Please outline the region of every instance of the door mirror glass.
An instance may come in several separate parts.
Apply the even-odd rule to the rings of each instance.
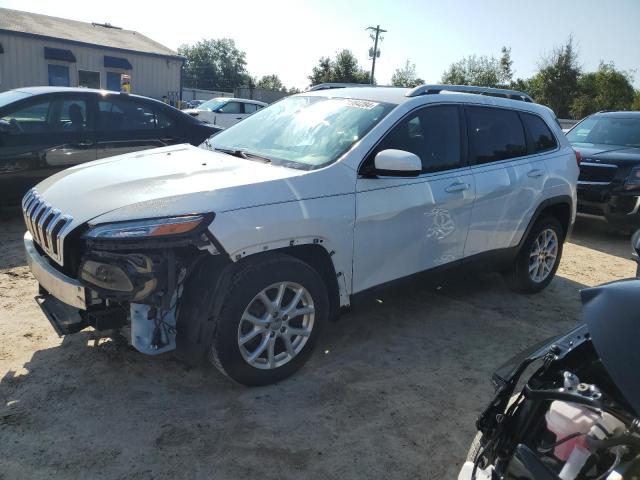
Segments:
[[[374,160],[375,169],[377,175],[385,176],[408,177],[414,177],[419,175],[422,170],[422,163],[420,158],[413,153],[401,150],[391,149],[386,149],[377,153]]]

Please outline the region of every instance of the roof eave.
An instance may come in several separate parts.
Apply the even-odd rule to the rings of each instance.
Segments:
[[[185,57],[177,54],[170,54],[155,52],[147,52],[110,46],[87,42],[84,42],[45,35],[19,31],[0,28],[0,33],[10,34],[27,37],[60,42],[69,44],[94,48],[98,48],[121,52],[128,53],[174,59],[184,62],[186,59]]]

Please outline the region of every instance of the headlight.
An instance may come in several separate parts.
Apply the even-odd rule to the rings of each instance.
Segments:
[[[84,257],[79,269],[79,277],[93,289],[101,291],[111,297],[132,299],[136,301],[146,297],[158,286],[158,271],[165,267],[160,263],[155,262],[150,256],[137,253],[129,254],[119,254],[107,252],[93,252]]]
[[[96,239],[127,239],[164,237],[185,234],[195,231],[200,226],[206,226],[205,219],[207,218],[211,219],[211,216],[199,215],[189,215],[185,216],[113,223],[94,226],[85,234],[85,238]]]

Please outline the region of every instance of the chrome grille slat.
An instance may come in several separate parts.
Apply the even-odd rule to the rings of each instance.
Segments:
[[[52,239],[52,233],[53,229],[57,223],[58,220],[61,215],[60,211],[55,208],[52,212],[53,216],[51,220],[47,226],[45,232],[45,234],[49,248],[53,248],[54,243]],[[56,247],[56,254],[58,250]]]
[[[69,233],[73,218],[69,215],[63,215],[62,212],[46,202],[39,196],[35,189],[31,189],[24,197],[22,203],[22,207],[25,223],[34,240],[46,253],[50,257],[59,264],[63,266],[63,245],[64,237]]]
[[[38,229],[42,237],[45,249],[49,247],[48,239],[46,235],[45,226],[51,215],[53,208],[48,204],[47,207],[43,213],[38,223]]]

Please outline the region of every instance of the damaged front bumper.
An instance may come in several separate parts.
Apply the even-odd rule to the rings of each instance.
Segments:
[[[36,301],[58,335],[63,336],[76,333],[88,326],[100,331],[111,330],[119,330],[130,326],[130,341],[132,346],[142,353],[153,355],[175,349],[175,308],[177,292],[173,296],[170,307],[166,310],[158,309],[150,305],[131,302],[119,302],[107,299],[98,291],[87,287],[80,281],[70,277],[56,269],[38,249],[30,233],[24,235],[25,252],[30,270],[40,285]],[[141,291],[136,288],[135,295],[139,296]]]
[[[60,272],[47,261],[46,257],[40,254],[37,249],[31,234],[26,232],[24,238],[24,243],[28,266],[42,289],[46,290],[50,294],[62,302],[77,309],[86,310],[88,305],[87,300],[91,295],[83,285],[77,280],[69,277]]]

